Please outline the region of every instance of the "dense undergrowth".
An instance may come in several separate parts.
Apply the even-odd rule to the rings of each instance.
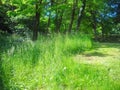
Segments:
[[[30,41],[32,40],[27,40],[21,43],[17,43],[20,45],[13,45],[11,43],[11,48],[10,48],[5,52],[1,52],[1,64],[0,68],[2,71],[0,76],[3,84],[3,90],[119,90],[120,88],[116,83],[113,83],[109,76],[108,69],[98,66],[85,64],[81,64],[74,61],[71,56],[76,55],[74,54],[79,54],[84,51],[92,48],[92,43],[90,37],[87,35],[81,35],[77,34],[71,35],[66,34],[66,35],[56,34],[45,37],[46,36],[40,36],[38,40],[35,42]]]

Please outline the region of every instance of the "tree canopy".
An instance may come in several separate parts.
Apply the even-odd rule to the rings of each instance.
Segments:
[[[46,34],[49,33],[56,32],[60,32],[64,33],[67,32],[71,33],[72,32],[76,32],[85,33],[93,35],[93,37],[97,39],[99,35],[100,36],[104,37],[112,34],[119,34],[120,32],[120,4],[119,0],[93,0],[46,0],[0,0],[0,22],[2,26],[0,28],[3,31],[19,33],[23,34],[33,32],[33,40],[36,40],[38,35],[38,32]]]

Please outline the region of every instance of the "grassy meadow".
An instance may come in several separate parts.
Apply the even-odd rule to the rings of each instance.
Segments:
[[[100,43],[96,43],[92,42],[90,36],[86,35],[75,34],[71,35],[67,34],[66,35],[58,34],[52,34],[54,35],[44,36],[39,36],[39,39],[35,42],[32,41],[28,39],[22,42],[13,40],[14,36],[10,38],[6,39],[2,38],[0,43],[1,47],[0,56],[0,78],[1,82],[0,85],[0,90],[120,90],[120,44]],[[4,42],[6,43],[1,43]]]

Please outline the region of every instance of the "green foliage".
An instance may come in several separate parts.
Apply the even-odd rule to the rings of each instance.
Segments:
[[[54,0],[43,0],[41,4],[40,4],[34,0],[1,0],[3,4],[9,7],[9,9],[7,9],[7,14],[8,16],[11,20],[12,21],[7,23],[10,24],[12,30],[19,32],[30,32],[34,30],[35,20],[35,12],[38,11],[39,14],[40,12],[40,16],[39,20],[40,24],[38,30],[36,30],[42,32],[46,33],[55,31],[56,32],[64,32],[68,31],[71,19],[72,13],[72,9],[74,5],[75,0],[58,0],[60,1]],[[95,38],[95,33],[97,33],[97,35],[103,35],[101,34],[107,35],[109,34],[118,32],[120,30],[115,30],[118,29],[119,23],[117,26],[115,23],[117,16],[112,17],[112,10],[118,9],[119,7],[119,4],[117,4],[118,6],[112,9],[111,4],[113,1],[101,0],[100,1],[96,0],[87,0],[86,3],[85,10],[82,16],[82,21],[81,23],[79,32],[83,32],[89,34],[93,34]],[[76,31],[77,21],[79,14],[80,9],[82,9],[83,2],[79,0],[77,0],[77,2],[75,8],[75,13],[73,22],[71,30],[74,31]],[[40,10],[36,10],[35,5],[36,3],[39,4],[39,9]],[[96,27],[96,31],[94,31],[94,23]],[[118,2],[118,0],[114,1],[117,2]],[[4,10],[0,10],[1,11],[6,11]],[[116,12],[118,11],[113,11]],[[23,27],[20,27],[21,26]]]

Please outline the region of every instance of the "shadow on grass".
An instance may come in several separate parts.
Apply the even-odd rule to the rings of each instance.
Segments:
[[[11,46],[9,39],[6,37],[9,35],[1,35],[0,33],[0,90],[4,90],[5,89],[4,86],[4,79],[3,81],[4,77],[3,79],[4,75],[4,71],[2,67],[2,54],[8,50]]]
[[[86,56],[86,57],[91,57],[91,56],[94,56],[94,57],[107,57],[107,56],[110,56],[110,54],[106,53],[104,51],[103,52],[99,51],[100,48],[102,50],[102,48],[104,49],[105,48],[105,49],[114,48],[118,49],[120,51],[120,43],[97,43],[96,42],[93,44],[93,48],[88,50],[87,50],[88,52],[86,53],[84,51],[81,52],[81,54],[83,54],[84,56]],[[91,50],[94,50],[91,52]],[[90,51],[90,52],[89,51]],[[112,51],[111,52],[112,52]]]
[[[94,49],[103,48],[116,48],[120,49],[120,43],[95,43],[94,46],[95,46]]]
[[[104,54],[100,52],[91,52],[93,53],[84,54],[86,57],[95,56],[101,57],[105,57],[109,55],[108,54]]]

